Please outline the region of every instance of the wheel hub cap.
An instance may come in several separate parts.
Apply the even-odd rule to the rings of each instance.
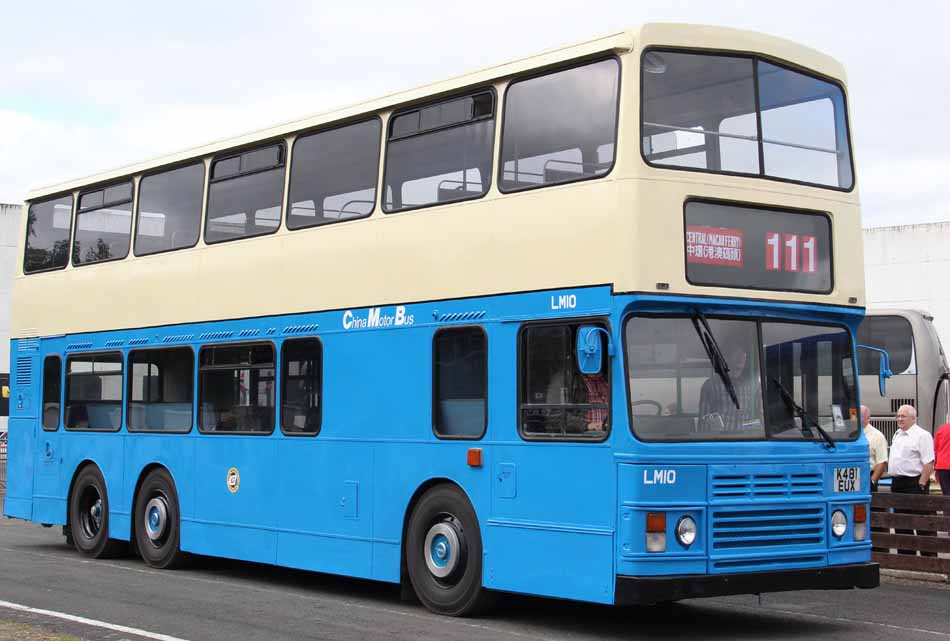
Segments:
[[[461,548],[458,532],[453,526],[445,522],[441,522],[433,525],[428,531],[424,545],[424,554],[426,566],[432,575],[441,579],[449,576],[457,567]]]
[[[102,508],[101,499],[97,499],[92,505],[89,510],[92,521],[97,531],[100,526],[101,528],[102,514]]]
[[[145,531],[149,539],[153,541],[157,541],[161,539],[167,528],[167,505],[163,497],[154,497],[147,504],[145,510]]]

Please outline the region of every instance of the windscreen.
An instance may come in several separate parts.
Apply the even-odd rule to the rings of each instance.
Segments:
[[[633,431],[643,441],[723,441],[780,439],[793,440],[820,440],[816,422],[836,440],[851,440],[857,437],[858,424],[852,349],[849,333],[844,327],[699,317],[641,316],[628,319],[625,329],[630,410]]]
[[[650,165],[718,172],[756,175],[849,190],[853,182],[844,93],[837,84],[749,56],[727,56],[651,49],[642,57],[642,151]]]

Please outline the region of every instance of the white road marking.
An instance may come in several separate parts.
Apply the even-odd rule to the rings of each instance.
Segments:
[[[767,603],[759,607],[743,606],[730,606],[750,612],[765,613],[770,612],[840,623],[846,623],[877,627],[908,632],[914,632],[932,635],[945,638],[950,638],[950,633],[877,622],[843,617],[836,617],[769,606]]]
[[[181,638],[152,632],[136,628],[119,625],[88,618],[55,611],[36,608],[6,601],[0,600],[0,607],[69,621],[85,625],[133,635],[158,641],[188,641]]]

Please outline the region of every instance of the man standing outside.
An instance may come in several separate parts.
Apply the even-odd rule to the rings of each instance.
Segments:
[[[876,428],[870,422],[870,411],[867,406],[861,405],[861,416],[864,433],[869,443],[869,452],[871,476],[870,480],[872,492],[877,492],[879,479],[884,475],[887,467],[888,451],[886,437]]]
[[[904,405],[899,408],[896,416],[899,429],[894,433],[888,461],[889,472],[892,477],[891,492],[896,493],[919,494],[928,494],[930,480],[933,470],[935,457],[932,436],[916,423],[917,415],[915,407]],[[914,534],[913,530],[894,529],[897,534]],[[933,532],[918,530],[917,536],[933,536]],[[913,550],[899,550],[900,554],[914,554]],[[923,553],[924,556],[936,556],[932,553]],[[908,509],[907,514],[916,514]]]

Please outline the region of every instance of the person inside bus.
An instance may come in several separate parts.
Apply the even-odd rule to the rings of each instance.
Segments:
[[[724,355],[729,368],[729,376],[733,384],[739,404],[738,409],[718,372],[705,381],[701,388],[699,404],[700,430],[706,432],[730,432],[741,431],[744,427],[752,425],[760,426],[760,415],[761,393],[757,377],[749,361],[747,348],[740,343],[732,343],[727,346]]]

